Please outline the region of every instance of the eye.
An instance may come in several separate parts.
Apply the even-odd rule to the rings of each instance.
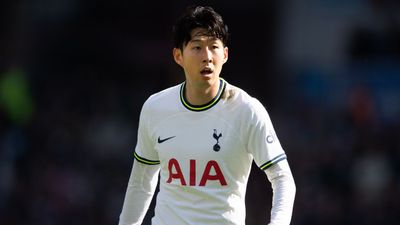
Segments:
[[[219,49],[219,46],[217,45],[213,45],[212,48],[215,49]]]
[[[199,46],[193,46],[192,49],[195,50],[200,50],[202,48]]]

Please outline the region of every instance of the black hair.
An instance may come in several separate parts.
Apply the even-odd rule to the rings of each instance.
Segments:
[[[207,30],[206,36],[217,38],[221,40],[224,46],[226,46],[229,38],[228,29],[227,25],[225,25],[221,15],[215,12],[213,8],[208,6],[189,6],[186,10],[178,20],[176,24],[173,28],[173,33],[174,47],[182,49],[184,45],[188,43],[191,39],[191,33],[193,29],[199,28],[203,28]]]

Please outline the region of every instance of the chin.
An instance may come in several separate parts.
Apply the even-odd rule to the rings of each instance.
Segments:
[[[210,75],[201,75],[201,76],[203,80],[212,81],[218,78],[217,76],[213,74],[208,74]]]
[[[211,81],[213,78],[214,77],[208,76],[202,76],[202,79],[206,81]]]

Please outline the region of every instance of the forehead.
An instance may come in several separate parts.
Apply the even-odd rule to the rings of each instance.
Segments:
[[[191,31],[191,40],[188,42],[199,41],[222,41],[211,34],[210,33],[210,32],[203,28],[196,28]]]

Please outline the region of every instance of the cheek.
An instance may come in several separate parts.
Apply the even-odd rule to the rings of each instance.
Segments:
[[[217,64],[222,64],[226,62],[226,60],[223,54],[222,54],[218,56],[215,61],[219,63]]]
[[[198,57],[197,55],[192,53],[193,52],[188,52],[185,56],[185,61],[189,63],[194,62],[196,61]]]

